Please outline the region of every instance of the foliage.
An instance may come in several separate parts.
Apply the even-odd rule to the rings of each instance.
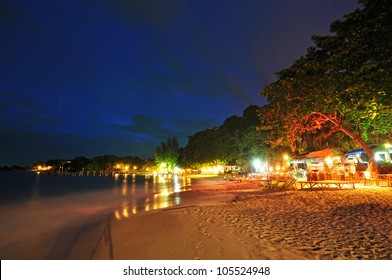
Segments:
[[[256,157],[267,155],[269,150],[264,142],[267,134],[256,130],[257,125],[259,124],[258,111],[259,107],[255,105],[251,105],[245,109],[242,116],[232,116],[227,118],[221,126],[211,129],[201,131],[189,137],[188,143],[184,149],[181,156],[183,164],[195,168],[200,168],[202,164],[220,165],[244,165],[252,159]]]
[[[91,161],[87,158],[83,156],[79,156],[75,158],[69,163],[69,171],[74,172],[80,171],[84,171],[84,169],[90,162]]]
[[[379,168],[380,174],[391,174],[392,172],[392,162],[381,162]]]
[[[16,165],[12,165],[11,167],[7,166],[0,166],[0,171],[24,171],[29,169],[29,167],[24,167]]]
[[[176,139],[176,138],[169,137],[166,142],[161,142],[160,146],[156,147],[155,152],[155,161],[158,166],[162,164],[164,164],[166,168],[170,170],[174,169],[174,168],[177,164],[179,156],[179,145]]]
[[[315,135],[314,139],[320,141],[332,137],[343,137],[348,136],[364,149],[372,159],[372,153],[366,143],[376,139],[375,136],[388,134],[392,127],[391,123],[392,101],[390,97],[392,82],[392,20],[392,5],[384,0],[362,1],[362,8],[358,9],[346,16],[343,21],[338,20],[331,24],[331,31],[334,35],[324,36],[313,36],[314,46],[308,49],[306,56],[298,59],[292,66],[277,73],[278,80],[264,88],[262,94],[268,98],[269,104],[259,110],[262,115],[260,129],[270,131],[267,142],[274,146],[289,145],[292,149],[297,151],[308,135]]]
[[[57,159],[50,159],[45,162],[37,162],[32,166],[41,165],[52,166],[51,172],[74,172],[87,171],[98,172],[102,171],[106,172],[110,172],[114,170],[116,165],[120,164],[132,166],[136,166],[139,170],[143,165],[143,161],[139,158],[130,156],[122,157],[111,155],[105,155],[101,156],[97,156],[91,159],[87,158],[83,156],[78,156],[71,160]]]

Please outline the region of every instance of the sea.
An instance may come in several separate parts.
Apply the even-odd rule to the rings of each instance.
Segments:
[[[204,179],[173,175],[114,175],[76,176],[68,175],[52,176],[30,172],[15,172],[1,171],[0,176],[0,259],[32,259],[39,258],[60,259],[67,258],[66,254],[61,255],[57,252],[37,254],[35,246],[42,246],[42,239],[52,239],[60,233],[67,231],[75,233],[93,223],[97,223],[107,218],[120,220],[132,218],[135,214],[161,209],[181,204],[183,192],[190,190]],[[78,230],[68,231],[72,228]]]

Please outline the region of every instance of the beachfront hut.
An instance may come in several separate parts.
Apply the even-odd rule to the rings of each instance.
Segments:
[[[357,149],[355,150],[350,151],[346,153],[345,154],[346,160],[349,161],[353,162],[356,164],[358,164],[368,162],[368,157],[364,151],[363,149]]]
[[[390,144],[383,144],[373,149],[374,155],[375,160],[381,162],[383,161],[388,162],[392,162],[392,145]]]
[[[292,158],[293,159],[289,162],[295,171],[301,170],[305,169],[305,176],[308,177],[308,180],[323,180],[332,178],[332,173],[336,173],[336,174],[344,172],[343,164],[344,162],[344,154],[341,150],[334,148],[330,148],[328,149],[320,150],[311,152],[307,154],[300,155]]]
[[[307,155],[305,154],[300,154],[291,158],[290,163],[291,170],[294,172],[294,176],[298,179],[302,179],[306,177],[306,169],[307,169],[305,160],[306,160],[305,156]]]
[[[291,158],[290,163],[294,168],[294,169],[298,169],[303,168],[301,169],[306,169],[306,161],[305,163],[306,158],[305,158],[307,154],[300,154],[302,155],[298,155]]]
[[[341,150],[333,148],[321,150],[311,152],[305,156],[305,160],[307,167],[308,171],[321,172],[330,172],[336,167],[341,165],[343,161],[344,154]]]
[[[386,162],[392,162],[392,145],[390,144],[381,144],[383,145],[375,146],[371,146],[372,150],[373,151],[375,160],[379,162],[385,161]],[[369,159],[363,149],[358,149],[346,153],[345,156],[348,161],[352,161],[356,164],[367,163]]]
[[[369,157],[368,156],[364,151],[363,149],[358,149],[345,153],[345,169],[347,169],[346,167],[353,173],[355,174],[359,172],[360,172],[357,177],[362,177],[362,172],[366,170],[368,166]],[[352,168],[353,171],[351,171]]]

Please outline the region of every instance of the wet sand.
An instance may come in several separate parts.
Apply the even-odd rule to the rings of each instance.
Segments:
[[[182,203],[178,206],[147,212],[141,212],[120,220],[112,219],[97,226],[84,229],[72,245],[68,257],[72,259],[134,259],[173,260],[214,259],[218,260],[231,259],[267,259],[280,260],[303,259],[370,259],[375,260],[392,259],[392,188],[382,187],[368,187],[356,186],[356,189],[323,189],[279,191],[269,191],[261,189],[257,182],[231,182],[222,181],[196,186],[190,191],[182,194]]]

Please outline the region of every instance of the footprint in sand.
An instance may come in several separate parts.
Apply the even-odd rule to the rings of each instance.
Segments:
[[[207,230],[208,230],[208,227],[204,227],[202,228],[202,232],[206,237],[210,237],[212,235],[210,234],[209,234]]]
[[[205,225],[202,223],[198,223],[197,226],[199,228],[201,228]]]
[[[203,246],[203,242],[198,242],[200,243],[196,244],[195,248],[199,249],[200,248]]]

